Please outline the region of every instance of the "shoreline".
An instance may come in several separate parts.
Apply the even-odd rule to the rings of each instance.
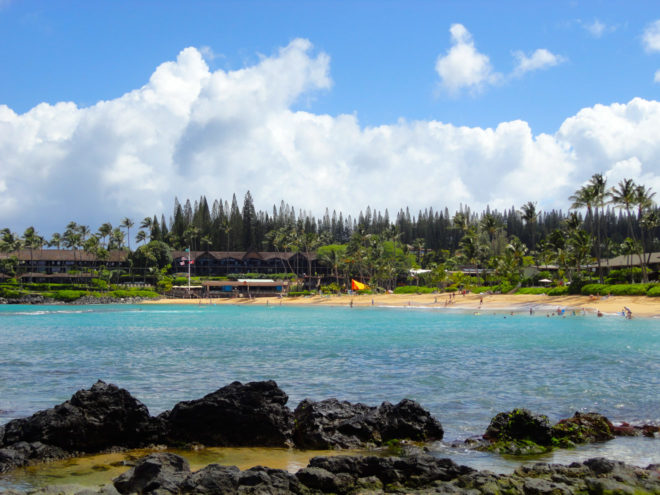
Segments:
[[[633,317],[660,318],[660,298],[651,298],[647,296],[592,296],[572,295],[562,296],[491,294],[456,294],[451,300],[448,292],[439,294],[421,294],[327,295],[304,296],[292,298],[285,297],[231,298],[202,298],[186,299],[164,298],[156,300],[144,300],[139,304],[150,305],[238,305],[281,306],[384,307],[422,309],[455,310],[481,312],[486,311],[500,311],[529,314],[531,308],[534,313],[555,315],[563,309],[565,316],[572,313],[596,316],[599,310],[604,316],[620,316],[624,307],[630,308]]]

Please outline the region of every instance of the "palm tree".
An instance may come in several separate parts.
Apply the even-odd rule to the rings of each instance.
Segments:
[[[602,174],[598,173],[592,176],[590,183],[592,191],[596,217],[596,254],[600,283],[603,283],[603,278],[601,262],[602,257],[601,220],[604,214],[604,210],[607,200],[607,187],[606,189],[607,179]]]
[[[491,251],[492,254],[496,254],[495,249],[494,243],[496,234],[500,231],[502,227],[500,223],[496,217],[490,213],[488,213],[483,216],[481,220],[480,225],[483,231],[487,233],[489,240]]]
[[[619,182],[618,187],[613,187],[610,191],[611,202],[618,208],[626,211],[628,223],[628,229],[629,237],[632,241],[628,247],[633,246],[638,247],[632,223],[632,207],[636,204],[637,196],[637,189],[633,179],[624,179]],[[632,252],[630,255],[629,261],[630,275],[632,284]]]
[[[530,230],[531,234],[531,249],[535,249],[535,226],[537,222],[540,211],[539,213],[536,209],[536,203],[530,201],[521,206],[520,214],[522,219]]]
[[[593,234],[595,230],[594,225],[596,221],[593,209],[593,207],[596,202],[596,189],[591,184],[587,184],[579,189],[572,195],[568,198],[572,201],[571,209],[578,209],[587,208],[587,216],[590,222],[590,230]],[[603,278],[600,263],[599,249],[597,249],[597,258],[600,283],[603,283]]]
[[[62,237],[60,233],[56,232],[52,234],[51,239],[47,244],[51,247],[56,247],[59,251],[61,244],[63,241]]]
[[[578,279],[581,278],[581,268],[590,261],[590,257],[593,241],[592,236],[582,229],[575,229],[569,234],[568,243],[570,250],[570,255],[576,267],[576,274]]]
[[[102,243],[106,249],[108,244],[105,241],[106,238],[109,238],[112,233],[113,229],[111,223],[107,222],[101,225],[98,230],[98,234],[102,241]]]
[[[144,243],[146,240],[146,235],[145,231],[141,230],[136,234],[136,242],[141,243],[139,242]]]
[[[642,272],[642,281],[646,283],[648,280],[648,275],[646,267],[646,246],[644,233],[646,229],[642,227],[641,223],[645,212],[653,207],[654,205],[653,197],[655,196],[655,192],[643,185],[638,185],[635,189],[635,202],[638,208],[638,212],[637,219],[640,226],[640,239],[641,255],[640,259]]]
[[[339,272],[344,262],[346,251],[346,246],[331,246],[333,247],[328,247],[319,253],[319,261],[330,268],[338,286],[339,286]]]
[[[130,228],[134,226],[134,223],[130,218],[126,217],[122,219],[120,223],[120,227],[122,227],[126,229],[127,233],[126,232],[126,237],[128,241],[128,248],[129,252],[131,251],[130,242]]]
[[[109,249],[122,249],[124,244],[125,237],[123,232],[118,227],[113,229],[110,235],[109,244]]]
[[[36,248],[41,247],[43,243],[43,239],[37,234],[34,227],[30,225],[25,231],[22,237],[23,245],[29,249],[30,255],[30,272],[34,271],[33,260],[33,250]]]
[[[81,236],[81,241],[84,243],[91,232],[90,231],[89,227],[84,225],[78,225],[77,230],[78,232]]]
[[[149,231],[149,237],[151,241],[151,234],[153,226],[153,219],[150,217],[145,217],[140,224],[140,229],[148,229]]]

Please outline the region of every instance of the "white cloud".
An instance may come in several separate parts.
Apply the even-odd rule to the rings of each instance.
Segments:
[[[596,38],[600,38],[604,33],[606,29],[606,25],[601,22],[596,18],[592,23],[583,25],[584,27],[592,36]]]
[[[642,41],[645,49],[649,52],[655,52],[660,51],[660,20],[656,20],[647,26],[642,36]]]
[[[660,70],[657,70],[654,75],[654,82],[659,83],[660,81]]]
[[[450,94],[455,95],[462,89],[467,88],[474,92],[479,92],[489,85],[493,85],[505,80],[522,76],[528,72],[544,69],[558,65],[565,61],[564,57],[552,53],[548,50],[543,48],[535,50],[529,57],[521,51],[514,51],[513,54],[516,64],[511,74],[505,77],[501,74],[494,71],[488,56],[477,51],[471,35],[462,24],[453,24],[450,29],[452,46],[444,56],[439,56],[436,62],[436,71],[439,75],[441,84]]]
[[[282,200],[320,215],[326,207],[354,214],[368,205],[381,210],[409,206],[413,212],[427,207],[455,209],[463,202],[478,210],[487,206],[504,209],[533,199],[543,209],[568,207],[568,196],[595,172],[608,173],[613,178],[624,174],[660,191],[660,141],[660,103],[637,98],[628,103],[587,107],[565,121],[557,133],[535,135],[525,121],[503,122],[494,128],[462,127],[435,121],[405,121],[374,127],[361,127],[355,115],[330,116],[291,110],[298,100],[331,86],[328,55],[314,53],[310,42],[298,39],[271,56],[262,58],[257,64],[234,71],[210,71],[197,48],[185,48],[174,61],[161,64],[144,86],[113,100],[99,102],[88,108],[78,108],[74,103],[42,104],[21,115],[0,104],[0,226],[20,231],[33,224],[43,233],[61,230],[71,219],[97,228],[102,222],[164,213],[170,216],[174,197],[196,199],[200,197],[230,199],[234,191],[240,197],[250,189],[258,209],[269,209]]]
[[[593,37],[597,39],[601,38],[604,35],[616,31],[617,27],[616,25],[609,25],[600,21],[599,19],[595,19],[591,22],[585,22],[578,20],[577,22]]]
[[[540,70],[555,66],[565,61],[563,57],[552,53],[546,49],[536,49],[529,58],[523,52],[519,51],[514,52],[514,57],[517,62],[513,72],[514,76],[518,77],[530,71]]]
[[[456,93],[463,88],[468,88],[479,91],[484,85],[496,83],[500,76],[492,70],[489,57],[477,51],[471,35],[462,24],[453,24],[450,28],[452,46],[445,56],[438,57],[436,64],[436,70],[441,80],[442,85],[452,93]]]

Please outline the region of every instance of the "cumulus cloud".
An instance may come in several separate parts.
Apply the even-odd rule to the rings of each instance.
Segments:
[[[647,26],[642,36],[642,41],[643,45],[647,52],[656,52],[660,51],[660,20],[656,20]]]
[[[555,66],[565,61],[563,57],[552,53],[546,49],[537,49],[528,57],[523,52],[519,51],[514,52],[514,57],[517,62],[513,72],[513,75],[518,77],[530,71],[540,70]]]
[[[210,70],[198,49],[186,47],[175,60],[161,64],[144,86],[112,100],[81,109],[73,103],[41,104],[21,115],[0,104],[0,226],[20,231],[34,224],[42,234],[60,230],[72,219],[96,229],[102,222],[171,212],[173,199],[224,198],[250,190],[258,209],[268,209],[282,200],[320,215],[326,207],[353,214],[367,206],[392,212],[407,205],[413,211],[427,207],[455,209],[462,203],[477,208],[509,208],[529,200],[537,201],[540,208],[567,208],[569,195],[595,172],[606,173],[613,178],[626,175],[660,191],[660,175],[655,164],[660,163],[660,103],[636,98],[628,103],[586,108],[566,120],[555,134],[534,134],[525,121],[503,122],[494,128],[462,127],[436,121],[401,121],[391,125],[361,127],[356,115],[331,116],[292,110],[300,99],[331,87],[329,55],[314,52],[310,41],[296,40],[253,65],[234,71]]]
[[[450,28],[452,46],[444,56],[437,57],[436,70],[441,80],[442,85],[453,94],[463,88],[468,88],[479,91],[484,85],[495,83],[501,76],[494,72],[490,63],[489,57],[477,51],[471,35],[462,24],[453,24]]]
[[[479,92],[489,85],[513,78],[520,77],[529,72],[548,68],[559,64],[565,61],[564,57],[552,53],[548,50],[543,48],[535,50],[529,57],[521,51],[514,51],[513,54],[516,64],[510,75],[506,76],[494,71],[488,56],[477,51],[471,35],[467,29],[461,24],[453,24],[450,28],[452,46],[445,55],[439,56],[436,62],[436,71],[439,75],[441,84],[450,94],[455,95],[465,87],[473,92]]]

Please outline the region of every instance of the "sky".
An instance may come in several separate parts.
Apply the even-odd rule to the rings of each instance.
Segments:
[[[0,0],[0,226],[21,233],[31,224],[44,236],[63,229],[72,220],[95,229],[102,223],[172,213],[174,199],[238,199],[240,205],[249,189],[257,208],[269,211],[282,201],[319,216],[327,209],[354,215],[368,206],[394,215],[401,208],[457,211],[459,207],[507,209],[533,201],[539,210],[569,209],[569,196],[597,173],[604,173],[610,186],[627,177],[660,192],[660,1],[421,1],[310,1]]]

